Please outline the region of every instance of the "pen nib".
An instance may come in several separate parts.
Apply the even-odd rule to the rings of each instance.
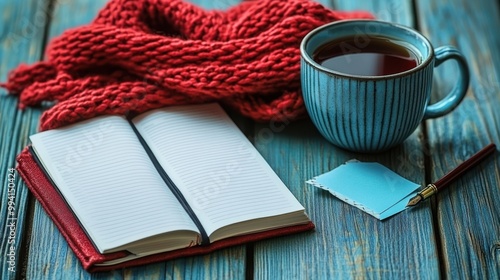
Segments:
[[[416,195],[416,196],[410,199],[407,205],[407,207],[415,206],[417,204],[422,200],[422,196],[420,195]]]

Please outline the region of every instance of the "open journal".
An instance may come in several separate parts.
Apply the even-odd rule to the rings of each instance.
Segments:
[[[203,104],[162,108],[144,113],[130,120],[117,116],[103,116],[65,127],[39,133],[31,136],[31,155],[70,210],[98,253],[103,255],[126,251],[112,258],[102,258],[91,266],[111,266],[148,256],[188,248],[210,246],[215,243],[245,235],[248,241],[252,241],[251,235],[270,231],[275,235],[286,234],[281,229],[298,227],[296,231],[311,229],[313,225],[301,205],[244,135],[231,120],[218,104]],[[23,164],[20,160],[20,173],[40,201],[44,192],[23,168]],[[65,232],[67,226],[59,226],[64,236],[77,234]],[[41,203],[46,209],[50,208],[50,198]],[[49,209],[49,215],[59,215],[56,210]],[[258,239],[270,237],[262,234]]]

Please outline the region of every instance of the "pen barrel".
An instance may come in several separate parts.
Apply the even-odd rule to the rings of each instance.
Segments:
[[[475,166],[482,160],[489,155],[496,151],[496,145],[492,143],[487,146],[462,163],[454,169],[445,175],[440,179],[434,183],[435,187],[436,187],[436,191],[447,186],[460,175],[464,174],[468,170]]]

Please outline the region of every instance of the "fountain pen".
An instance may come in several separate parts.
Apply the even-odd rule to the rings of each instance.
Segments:
[[[408,201],[407,207],[415,206],[422,201],[437,193],[440,190],[448,187],[453,180],[475,166],[484,159],[491,154],[496,151],[496,144],[491,143],[478,152],[451,171],[445,175],[437,181],[428,185],[415,196]]]

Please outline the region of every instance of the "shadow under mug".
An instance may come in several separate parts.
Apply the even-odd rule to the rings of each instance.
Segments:
[[[469,83],[469,71],[465,59],[461,53],[453,47],[445,46],[434,49],[429,41],[422,35],[413,29],[393,23],[374,20],[343,20],[324,25],[313,30],[305,36],[300,45],[301,59],[301,84],[304,101],[308,113],[319,132],[334,145],[356,152],[380,152],[400,144],[414,132],[423,119],[440,117],[450,112],[464,99]],[[416,54],[419,61],[416,67],[406,71],[394,74],[381,76],[364,76],[347,74],[332,70],[321,65],[313,59],[314,52],[326,43],[337,39],[354,36],[363,45],[363,40],[369,40],[370,36],[381,36],[402,42]],[[435,104],[429,104],[434,68],[450,58],[458,62],[459,77],[455,86],[448,95]]]

